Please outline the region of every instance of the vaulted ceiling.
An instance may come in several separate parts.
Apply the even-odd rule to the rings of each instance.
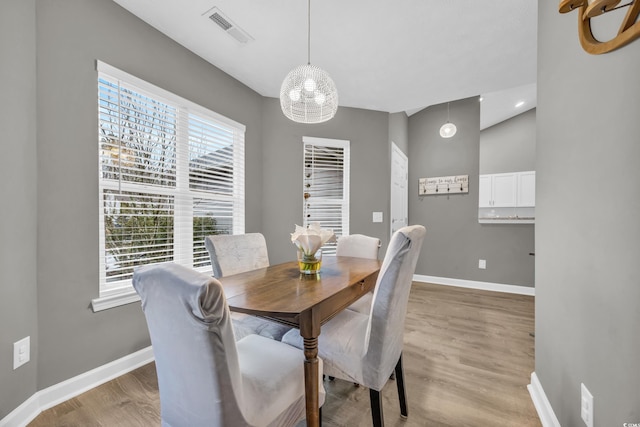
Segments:
[[[338,89],[340,105],[391,112],[404,111],[410,115],[428,106],[479,95],[483,96],[481,111],[481,128],[485,128],[534,107],[536,102],[537,0],[396,0],[311,0],[311,63],[325,69],[332,77]],[[282,80],[293,67],[307,63],[307,0],[114,0],[119,4],[171,38],[264,96],[278,97]],[[233,26],[226,32],[209,17],[215,12]],[[238,42],[237,37],[249,38],[246,43]]]

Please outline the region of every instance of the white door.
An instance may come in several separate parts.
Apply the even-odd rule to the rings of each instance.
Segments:
[[[408,158],[392,141],[391,170],[391,184],[390,229],[391,235],[397,230],[404,226],[408,225]]]

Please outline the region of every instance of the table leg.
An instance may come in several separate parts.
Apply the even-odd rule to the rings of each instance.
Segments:
[[[318,337],[303,338],[304,344],[304,350],[305,360],[304,364],[305,386],[306,410],[306,422],[308,427],[319,427],[319,395],[318,390],[319,386],[318,359]]]

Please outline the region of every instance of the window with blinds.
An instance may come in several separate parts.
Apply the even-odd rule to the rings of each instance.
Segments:
[[[100,296],[104,297],[122,292],[131,292],[131,279],[135,266],[171,261],[205,271],[210,270],[210,260],[204,244],[205,237],[212,234],[244,234],[244,126],[98,61],[99,177],[100,201]]]
[[[303,165],[304,169],[303,184],[304,192],[303,223],[305,227],[314,222],[319,222],[322,228],[328,228],[333,230],[337,237],[349,234],[349,172],[350,158],[349,141],[307,137],[303,137],[304,152]],[[323,254],[335,254],[335,243],[329,243],[323,247]]]

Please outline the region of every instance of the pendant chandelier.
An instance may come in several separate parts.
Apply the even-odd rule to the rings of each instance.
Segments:
[[[310,63],[310,29],[311,19],[310,0],[308,0],[308,63],[295,68],[287,75],[282,84],[280,94],[281,107],[285,116],[295,122],[308,124],[315,123],[321,123],[329,120],[335,116],[338,106],[338,95],[334,82],[326,72]]]
[[[449,102],[447,105],[447,122],[441,126],[440,131],[440,136],[443,138],[449,138],[453,137],[456,133],[457,132],[457,128],[455,124],[451,123],[449,120]]]

